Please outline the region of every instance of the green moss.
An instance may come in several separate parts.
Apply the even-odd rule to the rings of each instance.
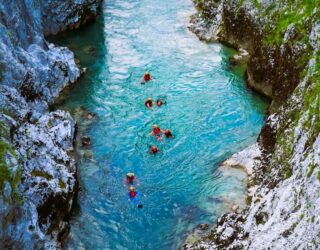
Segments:
[[[253,0],[253,2],[256,8],[261,9],[262,5],[261,4],[258,0]]]
[[[26,148],[26,152],[27,158],[29,161],[31,159],[31,155],[29,147],[27,150]]]
[[[289,164],[286,165],[289,166],[285,168],[285,173],[284,178],[287,179],[291,177],[292,175],[292,170]]]
[[[63,182],[61,178],[59,178],[59,186],[61,189],[65,189],[66,188],[66,184]]]
[[[293,1],[289,0],[283,0],[272,4],[265,10],[264,15],[270,17],[270,24],[268,28],[268,33],[266,37],[265,41],[270,44],[283,44],[284,35],[290,25],[292,27],[296,30],[295,38],[293,42],[297,43],[308,44],[309,42],[308,36],[310,31],[309,25],[310,21],[314,21],[318,18],[319,14],[320,1],[316,0],[297,0]],[[256,6],[260,8],[260,6],[257,6],[256,0],[253,0],[253,2]]]
[[[309,166],[309,170],[307,174],[308,179],[310,177],[311,177],[312,174],[316,166],[315,162],[314,164],[314,158]]]
[[[318,171],[317,178],[320,182],[320,171]]]
[[[311,218],[311,222],[314,223],[315,221],[315,216],[312,216]]]
[[[13,171],[13,166],[8,163],[8,158],[9,156],[14,157],[16,157],[16,155],[12,145],[10,143],[8,139],[10,138],[10,133],[8,128],[5,123],[1,122],[0,123],[0,188],[3,196],[3,193],[4,187],[6,182],[10,184],[11,190],[11,197],[14,201],[19,202],[20,198],[18,192],[18,185],[20,184],[21,178],[21,169],[19,168],[15,171]],[[2,196],[4,197],[5,200],[9,198],[9,197]]]
[[[276,165],[280,166],[280,171],[284,179],[289,179],[292,175],[292,168],[288,160],[289,160],[291,155],[292,155],[294,142],[294,135],[293,130],[289,133],[282,132],[280,131],[277,136],[277,144],[280,149],[281,149],[281,154],[277,155],[277,159],[275,163]]]
[[[46,172],[45,171],[33,170],[31,173],[32,176],[37,177],[42,177],[47,179],[48,180],[52,180],[53,178],[53,176]]]
[[[53,125],[51,120],[49,118],[47,126],[50,128],[52,128]]]
[[[247,205],[249,205],[247,206],[251,205],[252,201],[252,196],[247,195],[245,200]]]
[[[300,217],[301,221],[303,219],[305,215],[303,214],[301,214]]]

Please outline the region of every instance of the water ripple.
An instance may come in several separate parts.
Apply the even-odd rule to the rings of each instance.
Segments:
[[[231,51],[218,44],[203,44],[187,30],[188,19],[193,10],[191,1],[179,0],[175,1],[163,0],[109,0],[104,3],[103,14],[96,23],[85,29],[63,38],[63,44],[71,45],[84,66],[89,67],[88,74],[83,77],[78,85],[68,97],[64,107],[71,110],[80,105],[96,113],[98,117],[93,124],[85,129],[81,125],[79,133],[88,133],[92,140],[92,159],[81,160],[79,167],[81,190],[79,194],[79,212],[73,218],[68,247],[72,249],[177,249],[187,232],[198,223],[214,221],[220,213],[227,210],[233,201],[243,197],[245,186],[242,182],[241,174],[227,175],[216,168],[218,163],[234,152],[254,141],[263,122],[265,108],[267,103],[246,89],[242,77],[228,70],[226,59]],[[127,188],[122,186],[122,179],[127,171],[135,171],[141,182],[141,186],[137,187],[145,196],[142,200],[144,207],[141,211],[126,199]],[[155,122],[163,129],[170,128],[176,138],[158,141],[152,136],[147,136]],[[149,110],[144,107],[144,100],[148,97],[166,99],[167,105]],[[144,85],[140,85],[140,78],[145,70],[149,70],[156,80]],[[148,150],[149,145],[157,145],[161,152],[156,155],[149,155]],[[87,54],[84,48],[90,44],[96,49],[94,55]]]

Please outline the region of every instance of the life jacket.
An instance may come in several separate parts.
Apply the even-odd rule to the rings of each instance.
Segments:
[[[130,191],[129,194],[130,198],[135,198],[137,194],[135,191]]]
[[[157,153],[158,151],[159,150],[155,147],[151,147],[151,149],[150,149],[152,153]]]
[[[151,80],[150,79],[150,74],[145,74],[144,76],[144,80],[147,81]]]
[[[161,133],[161,129],[159,128],[155,128],[154,127],[153,132],[155,135],[159,135]]]
[[[128,177],[127,175],[127,182],[131,184],[133,183],[135,177],[133,176]]]

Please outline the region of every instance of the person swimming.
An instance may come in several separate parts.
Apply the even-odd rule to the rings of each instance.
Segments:
[[[173,138],[173,136],[172,132],[168,129],[167,128],[164,132],[164,133],[167,139],[168,138]]]
[[[140,197],[145,196],[139,193],[140,192],[135,191],[135,187],[134,186],[130,186],[128,194],[129,198],[129,201],[133,202],[136,206],[137,204],[137,208],[139,208],[139,209],[143,207],[142,203],[141,205]]]
[[[157,124],[155,124],[154,123],[152,132],[149,133],[149,135],[154,135],[158,140],[162,140],[161,134],[164,132],[159,128]]]
[[[161,99],[159,99],[156,101],[156,105],[159,107],[162,106],[165,102]]]
[[[135,187],[134,186],[130,186],[128,195],[130,199],[132,199],[136,197],[138,193],[135,191]]]
[[[149,72],[145,72],[145,73],[142,79],[141,80],[141,84],[144,84],[151,80],[153,80],[153,78],[150,74]]]
[[[123,183],[123,185],[127,184],[131,184],[131,186],[134,182],[134,181],[138,184],[136,185],[140,185],[140,181],[136,177],[134,173],[127,173],[125,178],[122,183]]]
[[[152,98],[149,97],[145,102],[145,106],[148,108],[152,108],[153,102],[152,103]]]
[[[159,149],[155,146],[150,146],[149,151],[150,154],[155,154],[159,152]]]

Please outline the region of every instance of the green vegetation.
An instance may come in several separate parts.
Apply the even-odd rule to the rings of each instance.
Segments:
[[[48,122],[48,124],[47,124],[49,128],[52,128],[53,126],[51,119],[49,119]]]
[[[312,174],[316,166],[317,165],[313,162],[315,161],[313,160],[309,167],[309,170],[307,174],[307,177],[311,177]]]
[[[303,45],[305,53],[301,54],[297,60],[297,67],[304,69],[301,75],[301,82],[304,77],[306,82],[305,87],[296,89],[294,95],[303,101],[301,108],[297,107],[296,103],[292,102],[287,105],[286,124],[283,124],[281,129],[277,131],[277,144],[281,150],[278,153],[275,163],[282,166],[283,175],[285,179],[291,176],[292,172],[289,161],[293,153],[293,146],[297,138],[294,138],[294,129],[302,125],[303,132],[308,136],[304,154],[306,158],[308,153],[317,137],[320,133],[320,75],[320,51],[314,51],[311,46],[309,39],[309,35],[313,24],[320,18],[320,1],[311,0],[307,1],[298,0],[294,1],[287,0],[271,4],[268,8],[270,19],[268,30],[265,40],[270,46],[280,46],[286,42],[293,47],[296,45]],[[284,41],[284,35],[290,26],[293,33],[292,39],[288,41]],[[317,165],[313,162],[309,167],[307,175],[309,178]],[[311,67],[306,66],[310,60],[315,60]]]
[[[20,198],[18,192],[18,185],[20,184],[21,180],[21,169],[19,168],[18,167],[16,171],[13,171],[13,166],[9,163],[8,158],[9,156],[14,157],[16,157],[15,151],[14,151],[13,147],[9,141],[8,138],[10,138],[10,132],[8,128],[5,123],[1,122],[0,123],[0,184],[1,192],[3,196],[3,198],[6,202],[9,197],[5,197],[3,191],[4,193],[5,183],[8,182],[11,188],[11,197],[13,201],[20,201]]]
[[[31,173],[32,176],[37,177],[42,177],[47,179],[48,180],[52,180],[53,178],[53,176],[46,172],[45,171],[33,170]]]
[[[246,203],[246,205],[250,206],[252,202],[252,196],[248,195],[247,195],[245,199]]]
[[[60,177],[59,179],[59,187],[62,189],[66,189],[66,185]]]
[[[264,16],[269,16],[271,21],[267,24],[268,34],[266,38],[266,42],[270,44],[277,44],[279,45],[284,43],[284,35],[290,25],[295,31],[295,37],[294,42],[303,44],[308,45],[309,43],[308,35],[309,37],[310,28],[309,23],[316,20],[320,16],[319,12],[315,12],[320,6],[320,1],[316,0],[286,0],[282,1],[278,1],[271,4],[264,10],[262,12]],[[254,5],[258,8],[261,8],[261,4],[256,0],[253,0]]]

